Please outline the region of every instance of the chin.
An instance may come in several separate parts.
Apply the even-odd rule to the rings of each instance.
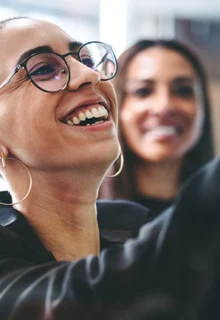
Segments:
[[[120,146],[118,142],[119,141],[114,142],[116,143],[106,144],[104,148],[98,151],[99,152],[95,154],[97,155],[93,157],[93,160],[98,163],[102,163],[104,165],[108,168],[109,167],[117,160],[120,155]]]
[[[156,163],[165,162],[179,160],[184,156],[168,152],[158,152],[156,153],[152,153],[144,156],[143,159],[147,161],[148,162],[154,162]]]
[[[113,152],[109,153],[109,154],[106,158],[106,162],[108,165],[109,168],[120,156],[121,152],[120,147],[119,147]]]

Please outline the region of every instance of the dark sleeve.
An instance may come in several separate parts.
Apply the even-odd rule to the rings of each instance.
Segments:
[[[76,262],[55,262],[38,266],[33,266],[27,261],[20,259],[0,258],[0,307],[1,319],[48,319],[124,319],[135,319],[131,317],[133,311],[140,315],[137,319],[192,319],[192,312],[201,307],[210,290],[215,282],[219,267],[220,237],[220,215],[219,211],[220,191],[220,163],[217,159],[203,169],[186,184],[174,206],[168,209],[156,219],[142,228],[137,239],[127,241],[125,245],[116,245],[102,252],[99,257],[91,256]],[[152,317],[161,312],[163,317]]]

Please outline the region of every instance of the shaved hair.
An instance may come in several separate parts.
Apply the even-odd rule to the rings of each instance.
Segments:
[[[0,21],[0,29],[4,28],[6,25],[12,21],[20,19],[28,19],[32,20],[31,19],[30,17],[22,16],[16,16],[18,17],[14,17],[8,18],[4,20]]]

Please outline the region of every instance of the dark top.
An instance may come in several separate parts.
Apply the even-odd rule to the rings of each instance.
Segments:
[[[97,214],[100,236],[100,249],[102,250],[113,244],[121,244],[130,238],[134,238],[137,237],[141,226],[143,226],[149,219],[149,210],[140,205],[130,201],[118,200],[114,201],[108,200],[99,200],[97,203]],[[28,253],[29,259],[33,260],[33,262],[39,263],[51,261],[56,261],[52,254],[45,249],[38,237],[22,214],[18,211],[9,206],[0,205],[0,237],[1,235],[1,227],[2,227],[13,232],[13,236],[20,236],[27,247],[25,249],[29,248]],[[10,195],[6,192],[0,192],[0,201],[2,202],[11,203]],[[7,243],[3,245],[7,247]]]
[[[150,220],[151,220],[158,216],[159,214],[170,206],[171,206],[174,200],[175,199],[169,199],[169,200],[158,198],[151,197],[138,194],[137,193],[134,197],[134,201],[150,209],[149,216],[150,214]]]
[[[26,286],[25,281],[19,286],[19,279],[31,277],[31,274],[35,273],[34,279],[34,283],[40,282],[40,278],[43,277],[45,270],[52,270],[47,273],[48,278],[45,290],[45,298],[50,286],[49,282],[54,280],[52,280],[56,267],[64,267],[66,275],[71,264],[67,268],[67,263],[61,263],[56,261],[52,253],[47,251],[25,218],[16,210],[11,207],[0,205],[0,310],[0,320],[9,319],[13,312],[12,304],[21,299],[22,292],[30,290],[32,284],[29,280]],[[128,239],[137,237],[139,232],[140,227],[148,221],[149,211],[148,209],[129,201],[118,200],[114,201],[108,200],[99,200],[97,203],[97,216],[100,234],[100,244],[101,250],[105,249],[115,244],[122,244]],[[27,312],[16,315],[14,319],[37,319],[41,320],[46,319],[51,319],[49,316],[44,318],[41,312],[35,315],[28,309],[34,308],[27,295],[28,304],[29,304]],[[0,201],[11,203],[11,196],[6,192],[0,192]],[[1,280],[7,278],[11,280],[4,282],[1,285]],[[33,269],[34,266],[45,266],[40,268]],[[9,300],[9,296],[14,297],[12,302]],[[18,285],[13,285],[13,282],[18,283]],[[71,312],[68,316],[71,320]],[[47,265],[44,263],[54,263]],[[82,299],[86,299],[86,295]],[[33,296],[35,294],[33,289]]]
[[[1,208],[0,213],[1,220],[0,235],[0,320],[7,320],[55,320],[90,319],[101,320],[105,319],[124,320],[157,320],[184,320],[215,320],[220,319],[219,291],[220,257],[220,159],[215,159],[206,167],[199,171],[197,175],[193,176],[184,187],[172,206],[166,210],[151,222],[143,225],[137,239],[130,239],[124,244],[111,245],[108,249],[103,249],[99,257],[91,255],[84,259],[72,262],[58,262],[54,260],[53,256],[44,249],[26,221],[18,212],[10,208]],[[100,236],[106,243],[113,242],[122,242],[127,238],[124,234],[135,234],[142,223],[148,220],[146,208],[125,202],[121,208],[109,201],[106,205],[106,213],[111,205],[111,211],[116,220],[116,224],[111,217],[112,227],[104,225],[108,216],[99,212],[99,222],[100,230],[108,230]],[[130,216],[130,229],[122,227]],[[136,230],[132,229],[139,215],[140,219]],[[134,220],[128,213],[130,207],[135,215]],[[125,231],[121,240],[121,231]],[[115,234],[120,237],[115,241]]]

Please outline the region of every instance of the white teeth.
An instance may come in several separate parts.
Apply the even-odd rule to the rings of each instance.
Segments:
[[[92,110],[81,111],[78,116],[74,116],[72,119],[72,121],[70,120],[67,121],[67,124],[72,125],[76,125],[80,124],[81,121],[85,121],[87,117],[87,119],[98,118],[103,117],[107,118],[108,116],[108,112],[104,106],[100,106],[97,108],[92,108]],[[96,122],[94,123],[98,123],[100,122]],[[104,121],[99,121],[102,122]],[[88,123],[87,125],[89,125]]]
[[[107,111],[103,106],[100,106],[99,105],[98,110],[101,116],[108,116],[108,112]]]
[[[102,119],[101,121],[97,121],[94,123],[90,124],[86,124],[86,126],[90,126],[91,124],[91,126],[95,125],[99,123],[103,123],[104,121]]]
[[[100,121],[96,121],[96,122],[91,124],[91,125],[95,125],[99,123],[103,123],[105,121],[102,120]]]
[[[86,117],[89,119],[90,119],[94,116],[93,115],[88,109],[85,113]]]
[[[79,118],[75,116],[74,118],[73,116],[73,124],[76,125],[80,123],[80,122]]]
[[[79,118],[82,122],[83,121],[86,119],[86,116],[84,112],[80,112],[79,114]]]
[[[102,116],[104,116],[104,108],[101,106],[99,106],[98,109],[99,114]]]
[[[160,127],[155,127],[155,128],[149,131],[149,133],[155,136],[167,135],[167,136],[176,134],[177,132],[176,133],[176,128],[173,126],[158,126]]]
[[[92,108],[92,110],[91,110],[93,115],[95,118],[99,118],[100,117],[100,113],[99,112],[96,108]]]
[[[79,119],[81,120],[80,115],[83,113],[84,114],[86,118],[90,119],[94,117],[97,118],[102,117],[106,117],[108,116],[108,112],[105,108],[104,106],[100,106],[97,108],[92,108],[92,110],[91,111],[87,110],[85,112],[81,112],[79,115]]]

